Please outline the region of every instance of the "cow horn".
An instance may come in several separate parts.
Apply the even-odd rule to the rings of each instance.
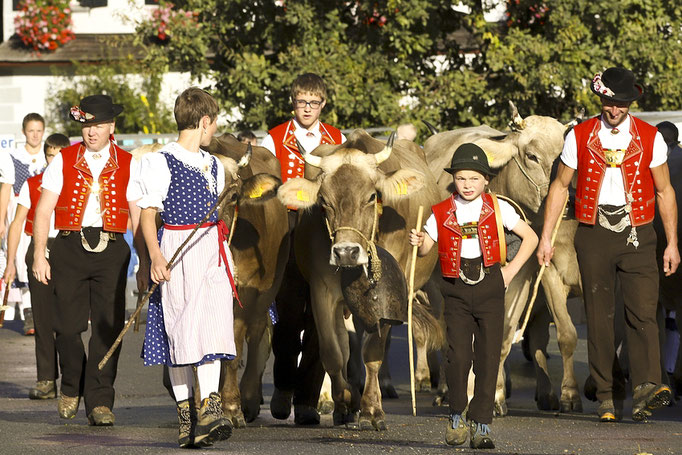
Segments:
[[[388,140],[386,145],[383,150],[379,152],[374,155],[375,159],[377,165],[380,164],[389,158],[391,154],[395,138],[395,132],[392,132]]]
[[[253,152],[251,144],[248,144],[246,152],[242,157],[238,163],[238,168],[242,168],[246,167],[249,163],[252,157]]]
[[[583,106],[578,113],[577,111],[574,119],[568,123],[564,125],[567,130],[575,126],[580,123],[583,119],[585,114],[585,110]]]
[[[509,124],[509,127],[514,131],[519,131],[525,129],[525,122],[519,113],[517,108],[510,99],[509,103],[512,113],[512,120]]]
[[[308,153],[302,145],[297,139],[296,141],[299,152],[304,159],[306,163],[319,168],[321,164],[322,158],[318,156],[315,156]]]
[[[439,133],[435,126],[432,125],[432,124],[425,120],[422,120],[422,121],[427,127],[433,136]]]

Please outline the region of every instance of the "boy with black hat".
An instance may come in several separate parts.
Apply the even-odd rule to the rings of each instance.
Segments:
[[[464,143],[457,148],[447,171],[452,174],[456,192],[445,200],[434,206],[425,226],[426,235],[413,229],[410,235],[410,243],[418,248],[419,256],[426,255],[437,241],[443,279],[442,290],[445,298],[444,315],[447,329],[446,378],[449,390],[450,417],[446,433],[446,442],[450,445],[462,445],[469,435],[471,448],[494,448],[489,426],[492,421],[495,389],[503,336],[504,296],[506,287],[531,255],[537,243],[537,237],[533,230],[520,218],[511,205],[485,190],[493,173],[483,150],[473,143]],[[505,228],[512,231],[523,240],[517,255],[507,264],[502,246]],[[467,379],[472,363],[475,376],[474,397],[467,403]]]
[[[561,208],[573,176],[577,172],[575,215],[580,223],[575,236],[575,245],[582,282],[588,331],[588,358],[591,376],[595,379],[600,406],[597,411],[601,422],[613,422],[622,419],[625,385],[619,371],[614,341],[615,283],[618,274],[623,295],[631,379],[634,387],[632,417],[636,421],[645,421],[654,410],[669,404],[672,390],[661,383],[660,357],[656,316],[659,277],[656,256],[656,236],[652,223],[657,202],[667,241],[663,257],[663,268],[666,276],[673,274],[679,265],[680,257],[677,246],[677,205],[666,162],[667,148],[665,141],[655,127],[628,114],[630,105],[642,95],[642,86],[636,83],[633,72],[623,68],[610,68],[592,78],[591,90],[601,98],[602,114],[577,125],[566,137],[556,178],[552,183],[546,201],[544,224],[537,256],[541,264],[548,264],[554,254],[550,241],[552,228],[561,214]]]
[[[123,238],[130,215],[138,251],[146,251],[137,230],[140,211],[135,203],[141,196],[136,180],[139,166],[132,156],[111,141],[115,126],[115,118],[124,109],[105,94],[86,97],[70,111],[71,118],[81,124],[83,141],[61,150],[43,174],[41,196],[36,209],[33,228],[34,254],[33,272],[36,279],[46,285],[49,279],[54,283],[56,302],[54,327],[62,377],[58,409],[60,417],[69,419],[75,417],[82,395],[90,425],[113,425],[115,418],[112,410],[119,348],[101,371],[97,366],[124,325],[126,273],[131,251]],[[50,249],[50,264],[45,256],[50,217],[55,210],[55,228],[60,230]],[[89,318],[92,330],[87,359],[80,335],[88,329]],[[144,290],[148,269],[138,271],[138,289]]]

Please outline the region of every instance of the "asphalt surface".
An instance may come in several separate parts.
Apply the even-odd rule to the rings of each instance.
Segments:
[[[139,333],[130,332],[124,340],[116,384],[117,397],[115,405],[116,425],[112,427],[89,427],[82,403],[77,418],[64,422],[56,413],[56,400],[32,401],[27,398],[27,391],[35,382],[34,338],[21,335],[21,321],[8,321],[0,331],[0,454],[129,454],[188,453],[177,448],[177,418],[174,404],[162,384],[161,367],[143,367],[139,356],[145,325]],[[363,432],[333,426],[331,415],[323,415],[319,427],[294,426],[293,415],[286,422],[271,418],[268,404],[273,390],[271,360],[264,376],[264,403],[260,416],[245,429],[235,430],[231,439],[206,449],[195,449],[193,453],[326,454],[362,454],[387,453],[404,454],[477,453],[466,446],[455,449],[444,444],[447,408],[431,406],[433,394],[417,393],[417,417],[411,416],[406,331],[404,326],[396,329],[391,347],[391,371],[400,396],[398,400],[384,400],[388,430],[384,432],[369,431]],[[512,395],[508,401],[509,416],[495,419],[492,428],[496,449],[482,452],[497,454],[630,454],[682,454],[682,405],[678,404],[659,411],[650,423],[634,423],[629,417],[630,401],[625,402],[626,420],[616,424],[598,423],[595,414],[596,404],[583,399],[584,414],[564,414],[537,411],[534,399],[533,366],[523,358],[520,347],[515,345],[510,358],[513,387]],[[576,371],[580,385],[587,376],[585,326],[579,326],[580,338],[576,355]],[[561,363],[553,329],[549,363],[557,394],[561,378]]]

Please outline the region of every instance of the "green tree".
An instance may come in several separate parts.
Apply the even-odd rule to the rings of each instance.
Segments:
[[[682,7],[667,0],[623,0],[617,4],[604,0],[508,0],[506,21],[499,23],[486,23],[481,0],[466,0],[461,3],[471,8],[470,15],[453,10],[453,2],[440,0],[343,0],[178,0],[175,6],[160,5],[177,13],[169,15],[163,41],[157,36],[161,23],[157,17],[139,26],[139,41],[148,48],[146,64],[151,67],[188,71],[205,87],[213,91],[226,111],[238,110],[242,117],[232,127],[259,129],[270,127],[291,116],[288,89],[295,76],[306,71],[316,72],[327,80],[330,95],[323,119],[344,128],[384,125],[394,127],[402,122],[426,120],[446,128],[486,123],[503,128],[509,117],[507,100],[515,101],[522,115],[541,114],[568,120],[580,106],[590,113],[598,112],[598,99],[588,88],[594,73],[618,64],[634,70],[646,93],[635,107],[647,110],[681,109],[682,91],[676,77],[682,71]]]

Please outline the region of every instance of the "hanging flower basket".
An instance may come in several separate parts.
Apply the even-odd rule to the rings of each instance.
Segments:
[[[20,10],[14,20],[15,31],[25,45],[36,51],[53,51],[75,37],[72,29],[71,11],[68,0],[23,0],[20,4]]]
[[[190,30],[194,29],[198,26],[196,14],[192,12],[178,9],[171,3],[160,1],[159,7],[152,12],[151,18],[138,24],[138,32],[155,42],[159,44],[167,44],[171,38],[175,35],[183,33],[191,33]]]

